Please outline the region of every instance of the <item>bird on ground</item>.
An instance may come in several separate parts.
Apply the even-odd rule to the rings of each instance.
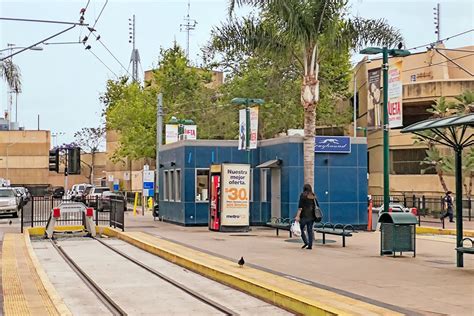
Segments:
[[[243,266],[245,263],[245,261],[243,257],[242,256],[238,262],[239,266],[242,267],[243,267]]]
[[[12,225],[12,220],[10,220],[9,223],[9,225]]]

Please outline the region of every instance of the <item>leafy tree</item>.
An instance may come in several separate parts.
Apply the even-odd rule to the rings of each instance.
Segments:
[[[320,65],[328,56],[348,53],[351,48],[356,48],[369,43],[380,45],[392,45],[401,41],[401,36],[397,31],[390,27],[382,20],[368,20],[360,18],[347,19],[346,14],[347,0],[309,0],[305,1],[297,0],[231,0],[229,7],[231,14],[235,6],[250,5],[256,7],[260,12],[260,18],[252,15],[242,18],[230,17],[228,21],[213,30],[211,46],[216,52],[227,53],[234,53],[241,50],[244,57],[260,53],[279,58],[296,59],[301,83],[300,98],[304,113],[304,127],[305,131],[304,150],[304,182],[314,184],[314,138],[316,121],[315,117],[316,109],[320,100]]]
[[[21,76],[19,67],[13,63],[11,59],[5,59],[7,60],[0,61],[0,77],[5,79],[6,82],[9,88],[14,91],[19,92],[21,91]]]
[[[94,176],[95,158],[96,154],[104,143],[105,139],[105,127],[101,126],[95,128],[83,128],[79,131],[74,134],[75,142],[81,149],[83,152],[91,154],[91,164],[86,163],[86,162],[81,160],[82,163],[87,166],[89,170],[87,178],[89,179],[90,183],[92,183]]]

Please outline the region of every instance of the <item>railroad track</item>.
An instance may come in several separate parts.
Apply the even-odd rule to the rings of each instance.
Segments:
[[[159,278],[169,283],[189,295],[221,312],[225,315],[232,316],[239,315],[236,312],[208,298],[180,283],[154,269],[133,258],[116,248],[111,246],[98,238],[92,238],[107,248],[113,251],[129,261]],[[61,256],[81,279],[92,291],[107,308],[115,315],[126,315],[128,314],[94,282],[77,264],[64,250],[58,243],[57,240],[52,240],[52,244]]]

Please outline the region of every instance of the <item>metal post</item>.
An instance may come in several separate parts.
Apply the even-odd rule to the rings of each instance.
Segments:
[[[461,248],[462,244],[463,234],[462,201],[463,192],[462,185],[462,179],[463,181],[462,172],[462,147],[458,146],[455,150],[455,177],[456,199],[456,246]],[[463,253],[457,251],[457,267],[463,267]]]
[[[357,76],[357,71],[354,75],[354,83],[353,102],[353,126],[354,128],[353,133],[353,137],[357,137],[357,110],[356,112],[357,106],[357,99],[356,101],[357,93],[357,84],[356,80]]]
[[[247,161],[249,165],[250,163],[250,114],[249,101],[250,100],[246,99],[246,143],[247,157]]]
[[[65,178],[65,183],[64,190],[67,191],[68,189],[68,151],[66,148],[65,153],[65,168],[64,172]]]
[[[383,165],[384,171],[383,175],[384,197],[384,212],[388,213],[390,200],[389,197],[390,193],[389,180],[389,132],[388,109],[388,51],[387,47],[383,47],[383,62],[382,66],[383,72]]]
[[[159,177],[160,165],[159,152],[162,145],[163,117],[163,107],[162,100],[163,102],[163,97],[162,93],[159,93],[157,99],[158,103],[157,104],[157,128],[156,151],[156,166],[155,171],[156,175],[155,190],[156,201],[158,204],[159,198]]]

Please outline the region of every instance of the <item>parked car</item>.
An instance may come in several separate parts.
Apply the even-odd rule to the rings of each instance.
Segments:
[[[408,208],[403,205],[404,204],[398,203],[390,203],[389,206],[389,212],[399,212],[412,213],[413,215],[417,215],[417,209],[415,208]],[[373,211],[377,211],[379,213],[379,217],[383,212],[384,214],[384,206],[383,204],[379,207],[375,207],[374,206]]]
[[[71,195],[71,200],[85,202],[85,198],[89,193],[90,190],[93,186],[89,184],[78,184],[73,186],[73,191]]]
[[[111,207],[111,201],[114,200],[118,200],[122,202],[123,203],[124,211],[127,211],[127,202],[124,196],[120,193],[116,192],[111,192],[110,190],[103,192],[103,193],[98,201],[98,204],[97,209],[100,211],[110,211]]]
[[[64,196],[65,192],[64,187],[60,186],[56,186],[58,187],[51,187],[47,189],[47,195],[50,196],[51,196],[56,199],[60,199]]]
[[[102,198],[103,193],[108,192],[111,190],[107,187],[92,187],[84,197],[84,199],[90,207],[97,207],[98,200]]]
[[[21,196],[21,194],[17,192],[14,188],[2,187],[0,189],[0,214],[12,214],[14,218],[19,216],[19,204]]]

